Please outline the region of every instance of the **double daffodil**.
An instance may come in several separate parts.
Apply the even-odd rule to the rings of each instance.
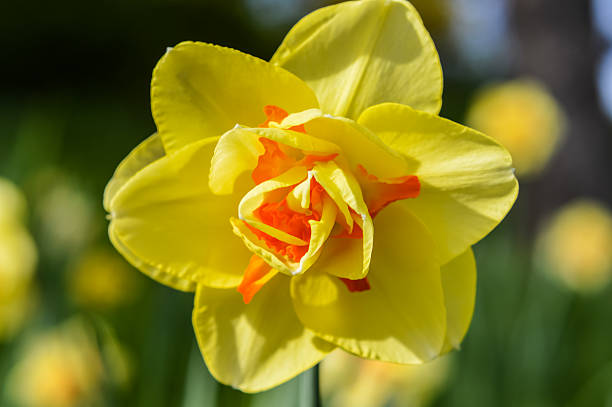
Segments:
[[[316,364],[336,346],[361,357],[400,363],[421,363],[459,346],[469,326],[475,298],[475,265],[470,246],[490,232],[508,212],[516,197],[518,188],[508,152],[488,136],[439,117],[442,89],[442,72],[435,46],[412,5],[402,0],[362,0],[322,8],[303,18],[289,33],[269,63],[232,49],[188,41],[168,50],[154,69],[151,89],[152,111],[158,132],[143,142],[119,165],[105,192],[105,207],[110,215],[109,235],[116,248],[139,269],[161,283],[180,290],[196,292],[192,323],[208,369],[219,381],[248,392],[261,391],[282,383]]]

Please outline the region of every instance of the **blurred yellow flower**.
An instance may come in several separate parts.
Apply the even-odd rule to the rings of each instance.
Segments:
[[[321,365],[321,394],[329,407],[342,407],[346,406],[357,407],[409,406],[414,407],[426,406],[440,388],[446,382],[451,360],[449,355],[421,365],[400,365],[370,360],[361,359],[341,351],[335,351],[324,360]]]
[[[33,304],[31,287],[33,275],[37,260],[37,250],[29,233],[22,223],[25,212],[25,199],[17,187],[8,181],[0,178],[0,341],[10,339],[23,324]]]
[[[469,125],[496,139],[510,151],[519,178],[535,175],[541,171],[548,162],[560,143],[565,123],[565,117],[559,105],[543,84],[534,80],[520,79],[486,87],[477,94],[467,116],[467,121]]]
[[[91,405],[99,398],[101,382],[103,378],[103,366],[93,333],[88,330],[81,320],[73,319],[45,333],[41,334],[25,344],[21,357],[10,373],[6,386],[10,396],[19,406],[30,407],[71,407]]]
[[[104,205],[110,215],[109,236],[116,248],[135,266],[159,282],[184,291],[196,291],[193,322],[200,349],[212,375],[221,382],[249,392],[262,391],[286,381],[314,365],[337,346],[361,357],[403,363],[421,363],[459,346],[469,326],[474,305],[476,271],[471,246],[499,224],[515,200],[518,189],[509,153],[495,141],[476,131],[439,117],[442,89],[441,65],[433,43],[412,4],[401,0],[367,0],[324,7],[303,18],[289,33],[269,63],[235,50],[202,43],[185,42],[169,50],[155,68],[152,81],[152,110],[158,133],[145,140],[120,164],[105,190]]]
[[[25,216],[26,206],[25,198],[19,189],[13,183],[6,179],[0,177],[0,225],[19,224],[23,222]]]
[[[102,225],[96,222],[95,212],[93,203],[77,182],[58,168],[50,167],[38,171],[33,177],[31,182],[37,198],[37,202],[33,208],[34,215],[39,231],[40,246],[42,250],[58,259],[76,255],[86,248],[98,231],[97,227]]]
[[[84,253],[71,268],[68,277],[69,290],[73,298],[79,305],[100,308],[114,307],[124,304],[134,299],[138,291],[138,286],[131,269],[117,253],[101,248],[90,250]]]
[[[603,288],[612,276],[612,213],[607,207],[600,203],[592,200],[581,199],[568,204],[560,209],[545,226],[538,237],[536,255],[539,262],[555,277],[572,289],[585,292],[589,292]]]

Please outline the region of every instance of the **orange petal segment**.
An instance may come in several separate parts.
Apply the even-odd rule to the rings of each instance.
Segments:
[[[256,185],[268,180],[274,178],[293,166],[295,162],[295,160],[287,155],[280,147],[277,142],[261,137],[258,141],[264,146],[265,152],[258,159],[258,163],[256,167],[252,172],[251,176]]]
[[[259,156],[256,168],[252,171],[251,176],[256,185],[280,175],[289,169],[295,166],[303,166],[310,170],[318,162],[325,162],[330,161],[337,157],[337,153],[326,155],[306,155],[299,161],[287,154],[285,150],[289,150],[291,147],[283,146],[275,141],[260,136],[259,141],[263,146],[265,150],[263,154]]]
[[[255,210],[254,215],[264,223],[298,238],[308,242],[311,236],[310,220],[318,220],[315,215],[308,215],[290,210],[285,199],[276,203],[265,203]],[[284,242],[265,233],[249,225],[249,227],[259,238],[265,242],[268,247],[279,254],[284,255],[297,263],[303,257],[308,250],[308,245],[304,246],[295,245]]]
[[[334,159],[339,155],[336,153],[332,154],[326,155],[307,155],[302,159],[295,164],[304,166],[310,170],[318,162],[326,162]]]
[[[267,118],[266,121],[259,125],[259,127],[268,128],[271,122],[274,122],[279,124],[289,115],[287,111],[277,106],[273,105],[266,105],[263,110]],[[306,133],[304,125],[299,125],[297,126],[290,127],[290,130]]]
[[[264,154],[259,156],[257,167],[252,172],[252,178],[256,185],[273,178],[281,174],[296,164],[296,160],[286,154],[277,142],[261,137],[259,140],[265,150]],[[261,123],[258,127],[268,128],[271,122],[280,123],[288,114],[285,110],[277,106],[271,105],[266,105],[263,110],[267,118],[265,122]],[[291,130],[300,131],[305,133],[303,126],[297,126],[300,128],[291,128]]]
[[[260,134],[257,140],[262,148],[258,149],[257,164],[250,175],[257,186],[248,193],[239,205],[241,226],[249,236],[245,242],[256,253],[248,266],[239,289],[247,303],[267,279],[271,269],[292,275],[301,273],[312,265],[320,255],[319,250],[334,228],[338,229],[333,238],[363,240],[362,273],[338,275],[351,293],[370,290],[370,285],[365,276],[369,267],[372,244],[372,217],[393,201],[419,196],[420,180],[414,175],[379,177],[368,173],[364,166],[357,165],[357,175],[348,170],[349,164],[341,157],[337,163],[338,153],[328,149],[309,148],[303,143],[297,145],[285,143],[271,135]],[[259,128],[277,129],[288,116],[287,112],[278,106],[270,105],[263,107],[267,119]],[[309,137],[302,125],[288,127],[293,137]],[[285,123],[286,127],[295,123]]]
[[[270,122],[275,122],[280,123],[284,118],[288,116],[288,113],[283,109],[277,106],[271,105],[266,105],[263,110],[267,118],[266,121],[259,125],[259,127],[265,127],[265,128],[269,127]]]
[[[251,301],[255,294],[273,277],[277,274],[277,271],[270,266],[262,259],[258,255],[253,255],[250,260],[248,265],[245,271],[241,282],[237,289],[238,292],[242,294],[244,303],[247,304]]]
[[[275,141],[262,137],[258,141],[263,145],[265,152],[259,156],[257,166],[252,172],[252,178],[256,185],[273,178],[281,174],[290,168],[297,165],[304,166],[311,169],[316,162],[333,160],[338,154],[322,155],[305,155],[300,161],[286,153],[292,148],[282,145]],[[269,128],[271,122],[279,123],[289,115],[285,110],[277,106],[271,105],[266,105],[263,110],[267,117],[266,121],[260,124],[259,127],[264,128]],[[303,125],[289,127],[289,130],[306,133],[305,129]],[[295,151],[295,155],[299,155],[300,151]]]
[[[317,216],[319,221],[322,211],[322,207],[324,198],[327,194],[322,186],[313,178],[310,182],[311,187],[310,188],[310,208]]]
[[[410,198],[416,198],[420,192],[420,182],[417,176],[411,175],[399,177],[381,179],[374,175],[368,173],[364,166],[358,165],[358,174],[364,197],[371,216],[373,217],[381,210],[394,201]]]
[[[367,278],[367,277],[361,279],[355,280],[339,277],[339,278],[346,286],[350,292],[360,292],[370,290],[370,284]]]
[[[252,213],[264,223],[306,242],[310,242],[311,236],[311,226],[310,221],[320,221],[323,209],[323,200],[326,193],[324,189],[312,178],[310,192],[310,205],[308,214],[294,211],[288,206],[287,197],[278,202],[265,202]],[[247,224],[247,226],[257,237],[265,242],[269,249],[273,250],[280,255],[286,256],[294,262],[299,262],[309,249],[309,245],[296,245],[285,242]]]

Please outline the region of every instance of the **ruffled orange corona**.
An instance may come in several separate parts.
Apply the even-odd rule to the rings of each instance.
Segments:
[[[315,179],[306,175],[293,185],[279,188],[278,192],[265,198],[259,207],[253,211],[254,217],[268,226],[308,243],[302,244],[293,244],[263,231],[245,221],[245,224],[258,240],[264,242],[268,249],[292,262],[300,262],[310,249],[311,231],[310,221],[321,221],[323,199],[332,200],[324,189]],[[257,165],[252,171],[251,176],[256,185],[279,176],[294,167],[303,167],[310,172],[318,162],[328,162],[334,160],[339,154],[317,155],[309,154],[261,136],[259,140],[264,149],[264,153],[259,155]],[[360,163],[357,170],[369,213],[373,217],[388,204],[398,200],[417,197],[420,189],[418,177],[410,175],[382,180],[368,172]],[[238,290],[243,294],[245,303],[249,303],[253,295],[270,279],[261,277],[269,275],[270,266],[264,267],[265,262],[255,254],[250,261]],[[310,204],[298,211],[289,207],[287,196],[292,193],[299,184],[306,181],[309,185]],[[272,123],[278,126],[289,114],[280,107],[268,105],[263,109],[268,119],[259,127],[269,127]],[[371,289],[366,277],[354,280],[339,277],[351,293]],[[345,225],[342,232],[335,237],[347,237],[355,239],[363,239],[363,233],[360,226],[353,224],[350,228],[342,220],[338,226]],[[289,127],[289,130],[306,133],[303,125]],[[354,209],[349,208],[353,217],[356,213]]]

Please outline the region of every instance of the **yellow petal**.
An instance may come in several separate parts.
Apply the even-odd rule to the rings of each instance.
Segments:
[[[304,256],[300,260],[300,264],[296,274],[303,273],[311,267],[319,257],[322,249],[330,234],[335,224],[337,209],[336,205],[329,199],[325,197],[323,204],[321,219],[319,221],[311,220],[309,222],[311,229],[311,237],[308,250]]]
[[[235,128],[225,133],[221,138],[216,148],[212,163],[210,185],[213,192],[220,194],[231,193],[234,180],[241,174],[257,165],[259,155],[265,151],[258,138],[263,137],[302,151],[304,154],[325,155],[338,153],[348,161],[350,167],[354,170],[360,165],[364,166],[369,172],[381,177],[391,178],[405,175],[409,166],[406,159],[385,145],[376,135],[353,120],[326,115],[316,108],[290,115],[280,123],[271,128]],[[307,134],[290,130],[291,127],[304,124]]]
[[[356,170],[358,165],[362,165],[372,173],[382,177],[394,177],[406,175],[408,164],[405,158],[388,147],[373,133],[353,120],[340,117],[335,117],[324,113],[318,109],[311,109],[307,111],[288,115],[281,123],[275,126],[281,129],[288,129],[294,126],[304,125],[306,133],[319,143],[324,143],[319,148],[320,154],[339,153],[343,159],[347,160],[351,169]],[[336,148],[323,149],[327,144]],[[304,147],[300,149],[308,151]],[[296,135],[303,135],[301,132]]]
[[[442,286],[444,293],[444,298],[447,311],[447,328],[444,349],[445,353],[453,348],[459,349],[462,341],[466,334],[471,322],[474,309],[476,294],[476,265],[472,250],[468,250],[441,267]]]
[[[240,175],[247,171],[254,169],[257,165],[259,155],[264,154],[264,146],[258,141],[261,137],[269,139],[300,150],[307,154],[314,153],[323,155],[340,152],[340,148],[334,144],[327,141],[318,139],[307,134],[278,128],[242,128],[238,127],[227,132],[221,137],[216,147],[212,162],[209,183],[211,190],[216,194],[232,194],[234,184]]]
[[[295,212],[309,214],[311,213],[310,206],[310,190],[312,175],[313,174],[309,173],[307,178],[302,182],[293,188],[289,193],[286,198],[288,207]]]
[[[359,164],[365,167],[368,171],[380,177],[389,178],[406,175],[407,165],[406,160],[379,140],[371,131],[352,120],[339,117],[321,116],[304,123],[306,131],[311,135],[322,140],[326,140],[339,146],[341,150],[341,156],[348,160],[350,167],[354,171]]]
[[[378,215],[375,220],[376,236],[370,271],[367,277],[372,289],[360,292],[350,292],[339,279],[317,268],[292,279],[292,295],[296,312],[301,321],[320,337],[362,357],[400,363],[417,363],[431,359],[439,354],[445,337],[446,317],[440,273],[435,257],[435,246],[424,227],[400,205],[392,204]]]
[[[105,210],[110,211],[110,203],[117,192],[130,178],[140,170],[149,164],[164,156],[165,152],[160,137],[156,133],[146,139],[130,152],[126,158],[119,164],[112,177],[105,188],[104,195],[104,206]]]
[[[305,167],[293,167],[281,175],[258,185],[247,193],[241,201],[239,207],[240,220],[232,219],[235,234],[242,238],[246,246],[270,265],[280,271],[290,275],[295,275],[305,272],[317,259],[325,242],[330,234],[335,224],[337,209],[333,201],[328,198],[324,198],[321,217],[320,221],[310,220],[311,234],[310,241],[305,241],[299,238],[265,223],[258,219],[254,211],[264,203],[266,196],[276,190],[294,185],[304,178],[309,182],[310,178]],[[277,239],[292,245],[303,246],[309,246],[306,252],[299,262],[290,261],[268,249],[262,241],[240,221],[246,222],[251,226]]]
[[[340,147],[332,142],[319,138],[312,136],[314,135],[278,128],[253,128],[249,130],[261,137],[267,138],[269,139],[300,150],[306,154],[325,155],[334,153],[338,153],[342,151]]]
[[[238,124],[250,127],[254,127],[265,121],[264,105],[276,105],[291,113],[318,107],[317,99],[307,85],[291,73],[260,59],[235,50],[203,43],[184,42],[169,50],[159,61],[154,71],[151,87],[152,113],[160,135],[167,151],[172,152],[192,142],[208,137],[221,135]]]
[[[286,259],[269,249],[264,241],[260,240],[247,226],[242,220],[232,217],[230,220],[234,234],[240,238],[246,248],[261,258],[273,268],[287,275],[293,275],[295,270],[299,267],[299,264]]]
[[[306,81],[315,92],[324,112],[355,119],[366,107],[385,102],[395,102],[409,105],[415,108],[438,114],[441,105],[442,85],[442,72],[437,51],[417,12],[409,2],[398,0],[367,0],[356,2],[347,2],[317,10],[305,17],[292,28],[270,62],[284,67]]]
[[[254,215],[254,211],[264,203],[266,195],[276,190],[292,186],[299,183],[307,177],[307,171],[305,167],[298,166],[292,168],[275,178],[261,183],[247,193],[242,199],[239,204],[238,211],[241,220],[269,235],[287,243],[300,246],[309,243],[288,233],[262,222]]]
[[[175,153],[161,158],[138,172],[119,190],[110,203],[111,222],[109,228],[109,234],[114,245],[133,265],[159,282],[181,290],[194,290],[197,282],[218,287],[232,287],[238,285],[251,254],[233,234],[228,219],[236,212],[240,194],[247,191],[242,186],[236,196],[232,195],[222,197],[213,195],[208,188],[206,180],[213,150],[218,137],[194,143]]]
[[[418,176],[421,183],[421,190],[418,198],[401,201],[426,225],[437,244],[442,264],[459,255],[490,232],[503,218],[511,208],[518,193],[518,184],[515,178],[509,153],[496,141],[476,131],[440,117],[423,112],[416,111],[407,106],[395,104],[384,104],[368,108],[357,121],[373,131],[392,148],[405,155],[411,164],[410,173]]]
[[[264,285],[247,306],[243,303],[241,295],[233,289],[216,289],[199,286],[197,290],[193,315],[193,323],[199,346],[209,371],[220,382],[234,387],[246,392],[258,392],[277,386],[318,363],[334,346],[318,338],[301,324],[294,313],[289,292],[289,277],[279,274]]]
[[[363,199],[359,185],[357,181],[350,171],[345,171],[334,162],[319,162],[314,166],[312,172],[316,180],[327,192],[336,203],[340,211],[346,217],[347,212],[351,220],[347,224],[352,225],[355,221],[363,232],[363,239],[331,238],[327,243],[323,253],[327,252],[324,256],[322,268],[326,264],[333,265],[328,272],[337,276],[352,279],[359,279],[365,277],[370,267],[374,228],[368,209]],[[346,207],[347,205],[358,215],[353,219]],[[340,263],[335,262],[334,255],[336,254],[342,259]],[[356,250],[360,245],[362,250]],[[338,250],[344,252],[339,255]],[[335,266],[342,263],[341,267]]]
[[[231,194],[234,189],[234,185],[239,176],[248,171],[252,171],[257,165],[259,156],[265,152],[263,145],[259,142],[257,134],[242,128],[235,128],[223,134],[216,145],[211,163],[211,169],[209,175],[209,186],[212,192],[216,194],[223,195]]]
[[[319,258],[313,267],[313,270],[320,270],[316,272],[324,272],[339,277],[356,280],[366,277],[369,270],[369,260],[368,263],[368,268],[364,268],[364,243],[362,239],[342,238],[337,238],[331,237],[326,242]]]

